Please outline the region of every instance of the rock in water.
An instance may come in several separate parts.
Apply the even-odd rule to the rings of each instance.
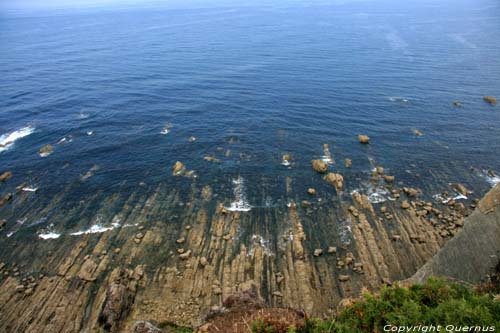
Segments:
[[[412,132],[417,136],[420,136],[424,134],[420,131],[421,130],[416,129]]]
[[[350,168],[352,167],[352,163],[351,159],[345,159],[345,164],[346,168]]]
[[[309,188],[307,191],[309,195],[316,195],[317,192],[316,191],[314,188]]]
[[[328,167],[327,163],[321,160],[312,160],[312,166],[315,171],[319,173],[326,173]]]
[[[178,176],[182,175],[185,171],[186,169],[184,165],[184,164],[179,161],[177,161],[173,167],[173,174],[174,176]]]
[[[485,96],[483,97],[484,101],[485,101],[492,105],[497,105],[498,103],[496,98],[492,96]]]
[[[366,135],[360,135],[362,134],[358,135],[358,141],[363,144],[369,144],[370,138]]]
[[[393,183],[395,179],[395,176],[385,175],[384,178],[385,182],[388,183]]]
[[[7,193],[7,194],[2,197],[4,198],[0,198],[0,207],[1,207],[11,200],[12,199],[12,195],[11,193]]]
[[[0,175],[0,182],[2,182],[6,181],[12,177],[12,172],[8,171]]]
[[[461,102],[457,101],[454,101],[452,102],[453,106],[460,108],[463,108],[463,104]]]
[[[462,195],[466,196],[471,193],[470,192],[464,185],[458,183],[454,183],[450,185],[456,190],[456,191]]]
[[[331,185],[336,187],[337,191],[341,191],[343,187],[343,176],[340,174],[332,173],[328,173],[325,177],[324,179]]]
[[[41,157],[45,157],[49,155],[53,152],[53,148],[51,144],[47,144],[47,145],[41,148],[39,152],[39,153]]]
[[[292,159],[292,158],[291,154],[284,154],[282,157],[282,163],[285,165],[289,165],[291,163]]]

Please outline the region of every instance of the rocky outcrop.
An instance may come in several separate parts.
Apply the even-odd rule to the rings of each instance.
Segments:
[[[492,105],[497,105],[498,103],[497,99],[495,97],[491,96],[485,96],[484,95],[483,100],[486,102]]]
[[[12,172],[8,171],[5,172],[1,174],[0,175],[0,182],[4,182],[11,178],[12,176]]]
[[[49,155],[53,152],[53,146],[51,144],[47,144],[39,150],[39,153],[41,157],[45,157]]]
[[[498,264],[500,256],[500,184],[497,184],[492,190],[485,195],[478,205],[478,209],[464,220],[463,227],[444,247],[411,278],[412,281],[418,282],[422,282],[431,276],[444,276],[476,284]]]
[[[326,173],[328,169],[328,167],[327,163],[322,160],[317,159],[311,161],[313,170],[319,173]]]
[[[359,136],[358,134],[358,141],[363,144],[369,144],[370,140],[370,137],[369,136],[360,134]]]
[[[173,175],[175,176],[179,176],[183,174],[186,170],[185,166],[182,162],[178,161],[174,164],[172,171]]]
[[[343,187],[344,178],[343,177],[341,174],[332,173],[328,173],[324,178],[328,183],[335,187],[337,191],[341,191]]]

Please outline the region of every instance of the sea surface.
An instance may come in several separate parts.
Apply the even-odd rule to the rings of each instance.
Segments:
[[[479,197],[499,180],[500,168],[500,109],[483,102],[483,95],[500,96],[500,4],[497,0],[413,1],[279,1],[242,6],[228,3],[197,8],[172,8],[166,5],[106,7],[23,13],[4,10],[0,14],[0,144],[0,173],[9,170],[15,175],[0,187],[0,194],[13,193],[13,200],[0,208],[0,217],[10,221],[0,236],[44,235],[47,239],[65,233],[97,232],[115,226],[117,221],[90,218],[107,198],[119,195],[124,203],[133,193],[152,194],[159,188],[175,189],[186,203],[194,187],[211,186],[216,201],[247,214],[307,199],[307,187],[314,187],[325,200],[339,194],[311,169],[311,159],[326,158],[323,145],[328,143],[332,156],[330,170],[344,174],[344,197],[357,190],[370,195],[374,203],[391,199],[389,193],[369,182],[373,167],[383,166],[387,174],[394,175],[398,185],[420,187],[427,199],[449,190],[448,183],[463,183]],[[61,211],[74,212],[82,202],[88,202],[78,221],[61,219]],[[175,178],[171,169],[180,160],[191,173]],[[53,146],[53,153],[42,158],[38,150],[49,143]],[[357,141],[357,134],[370,135],[370,145],[362,145]],[[283,163],[282,155],[292,154],[291,164]],[[295,191],[286,193],[287,176]],[[352,168],[344,167],[345,158],[352,159]],[[452,101],[461,101],[463,108],[454,107]]]

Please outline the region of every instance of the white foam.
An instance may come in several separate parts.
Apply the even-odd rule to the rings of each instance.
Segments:
[[[453,197],[449,197],[445,198],[440,194],[437,194],[433,195],[433,197],[436,201],[440,201],[441,203],[446,204],[450,201],[453,200],[467,200],[468,198],[467,196],[460,194],[457,195]]]
[[[281,164],[284,166],[289,166],[292,164],[287,160],[283,160]]]
[[[22,191],[29,192],[34,192],[38,191],[38,188],[36,187],[24,187],[23,186]]]
[[[234,184],[233,192],[236,200],[231,203],[230,207],[225,208],[231,211],[241,211],[246,212],[251,210],[252,206],[248,202],[247,197],[245,191],[244,179],[240,175],[238,178],[233,180],[233,186]]]
[[[86,234],[102,233],[108,231],[112,230],[120,226],[120,224],[118,223],[114,223],[110,226],[104,226],[100,224],[97,224],[93,225],[88,229],[71,233],[70,234],[70,235],[75,236]]]
[[[89,136],[92,136],[94,133],[94,131],[88,131],[85,133]]]
[[[408,103],[410,102],[409,99],[405,98],[406,97],[392,96],[394,97],[389,97],[389,100],[393,102],[399,102]]]
[[[488,170],[482,170],[479,172],[479,176],[485,179],[491,187],[493,187],[500,183],[500,176],[497,175],[491,171],[488,172]]]
[[[266,255],[270,256],[274,255],[273,251],[269,248],[269,243],[271,242],[260,235],[253,234],[251,239],[252,241],[252,245],[248,253],[249,256],[253,256],[255,249],[256,246],[261,247]]]
[[[69,143],[73,141],[73,139],[71,135],[67,137],[64,137],[58,141],[58,145],[59,144]]]
[[[6,150],[10,149],[15,142],[16,141],[33,133],[35,129],[36,128],[30,127],[32,126],[27,126],[15,131],[11,133],[1,135],[0,138],[0,152],[6,151]]]
[[[6,237],[10,238],[15,232],[9,232],[6,236]]]
[[[38,236],[39,238],[45,240],[52,239],[56,239],[60,237],[61,235],[61,234],[53,232],[48,232],[50,233],[40,234]]]
[[[357,189],[353,190],[350,194],[357,193],[365,194],[368,198],[370,202],[375,204],[384,202],[388,200],[392,201],[395,198],[392,198],[389,191],[381,184],[374,185],[371,183],[366,184],[361,184],[363,188],[361,189]]]

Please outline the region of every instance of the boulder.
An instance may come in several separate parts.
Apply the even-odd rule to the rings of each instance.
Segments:
[[[90,258],[85,261],[80,270],[78,274],[78,276],[81,280],[92,282],[90,281],[95,281],[96,279],[95,273],[98,267],[98,265]]]
[[[331,254],[335,254],[337,252],[337,248],[332,246],[331,245],[328,249],[328,253]]]
[[[4,173],[0,175],[0,182],[4,182],[11,178],[12,176],[12,172],[8,171],[4,172]]]
[[[341,282],[346,282],[350,280],[350,276],[346,275],[340,275],[338,279]]]
[[[405,209],[409,209],[410,207],[410,205],[408,201],[406,200],[401,203],[401,208]]]
[[[314,256],[317,257],[321,256],[323,254],[323,250],[321,249],[315,249],[314,252]]]
[[[184,164],[179,161],[178,161],[174,164],[173,169],[173,175],[175,176],[179,176],[183,174],[186,170]]]
[[[350,168],[352,167],[352,163],[351,159],[347,159],[346,157],[345,162],[345,166],[346,168]]]
[[[185,238],[183,237],[182,237],[176,240],[177,245],[178,244],[183,244],[185,242]]]
[[[47,144],[47,145],[41,148],[39,152],[39,153],[41,157],[45,157],[49,155],[53,152],[53,148],[51,144]]]
[[[362,134],[358,135],[358,141],[363,144],[369,144],[370,139],[369,136],[365,135],[360,135]]]
[[[423,134],[420,130],[416,129],[413,131],[414,135],[419,136],[423,135]]]
[[[180,259],[184,260],[188,259],[191,254],[191,250],[189,250],[179,255]]]
[[[394,182],[395,178],[395,176],[385,175],[384,178],[385,182],[389,184]]]
[[[318,160],[312,160],[312,166],[315,171],[319,173],[326,173],[328,166],[326,162],[316,159]]]
[[[207,261],[206,257],[201,257],[199,263],[200,265],[204,267],[208,264],[208,259]]]
[[[282,162],[287,165],[291,163],[292,159],[292,155],[290,154],[284,154],[282,157]]]
[[[333,186],[335,186],[338,191],[341,191],[343,187],[343,176],[340,174],[332,173],[328,173],[324,178],[327,182]]]
[[[313,188],[309,188],[307,191],[308,194],[311,195],[316,195],[316,190]]]
[[[496,98],[492,96],[484,96],[483,99],[486,103],[487,102],[492,105],[497,105],[498,103]]]

